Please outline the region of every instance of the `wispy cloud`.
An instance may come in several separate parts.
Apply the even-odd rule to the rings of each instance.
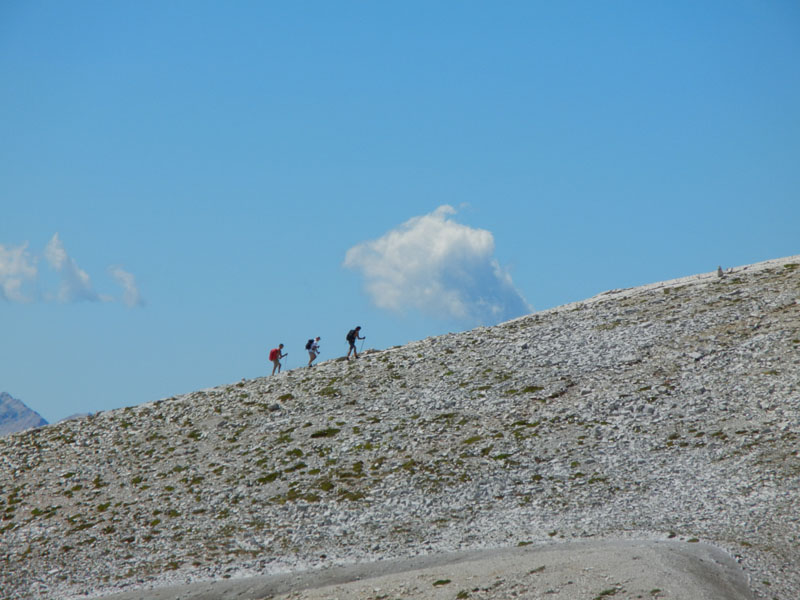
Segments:
[[[112,276],[123,289],[122,301],[129,307],[144,306],[145,303],[136,284],[135,277],[130,273],[118,266],[111,266],[108,270]]]
[[[513,284],[511,276],[494,257],[494,238],[489,231],[473,228],[457,223],[450,218],[457,210],[445,204],[429,214],[412,218],[376,240],[361,243],[348,250],[344,262],[345,267],[361,271],[367,292],[378,307],[400,312],[415,309],[432,316],[455,319],[464,323],[491,325],[531,312],[532,308]]]
[[[100,301],[101,297],[93,288],[89,275],[79,267],[75,260],[68,255],[61,241],[58,233],[55,233],[44,249],[44,256],[51,268],[61,276],[61,283],[56,297],[59,302],[69,302],[82,300],[89,301]]]
[[[101,294],[96,291],[91,278],[67,252],[58,233],[55,233],[44,248],[41,256],[32,255],[28,250],[28,242],[17,247],[0,245],[0,298],[13,302],[55,301],[64,303],[84,301],[95,302],[122,302],[129,306],[143,306],[144,303],[133,276],[119,266],[109,267],[110,276],[122,287],[122,294],[120,298],[107,294]],[[42,289],[41,272],[38,267],[41,258],[61,278],[57,290]]]
[[[0,297],[6,300],[14,302],[32,302],[34,298],[28,289],[38,276],[36,260],[27,250],[27,243],[14,247],[0,244]]]

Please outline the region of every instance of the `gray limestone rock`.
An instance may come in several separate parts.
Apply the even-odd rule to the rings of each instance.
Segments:
[[[722,280],[712,273],[608,293],[488,328],[430,338],[387,350],[364,352],[359,361],[332,361],[270,377],[244,381],[0,437],[0,588],[6,598],[64,599],[140,588],[284,573],[427,555],[558,542],[617,539],[703,543],[736,558],[756,598],[800,598],[800,453],[800,256],[739,268]]]

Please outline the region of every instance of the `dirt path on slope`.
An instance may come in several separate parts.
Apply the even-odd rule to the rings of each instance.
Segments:
[[[429,556],[331,568],[318,571],[137,590],[104,597],[113,600],[293,600],[442,600],[465,599],[477,600],[511,598],[562,600],[652,599],[691,600],[752,600],[745,574],[731,557],[714,546],[700,543],[617,540],[592,542],[574,542]]]

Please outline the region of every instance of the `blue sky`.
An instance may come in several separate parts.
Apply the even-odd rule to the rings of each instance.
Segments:
[[[305,365],[304,340],[320,335],[323,360],[346,353],[345,332],[359,323],[370,347],[383,348],[450,331],[459,331],[590,297],[600,292],[800,253],[800,4],[793,1],[374,2],[4,1],[0,5],[0,387],[53,421],[72,414],[128,406],[270,373],[266,352],[280,342],[286,343],[288,369]]]

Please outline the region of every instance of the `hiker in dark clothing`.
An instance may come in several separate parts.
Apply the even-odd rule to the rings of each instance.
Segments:
[[[356,347],[356,340],[360,339],[362,340],[366,338],[359,335],[361,328],[362,327],[358,326],[356,328],[349,331],[346,338],[349,344],[349,349],[346,357],[349,361],[351,351],[354,355],[354,358],[358,358]]]

